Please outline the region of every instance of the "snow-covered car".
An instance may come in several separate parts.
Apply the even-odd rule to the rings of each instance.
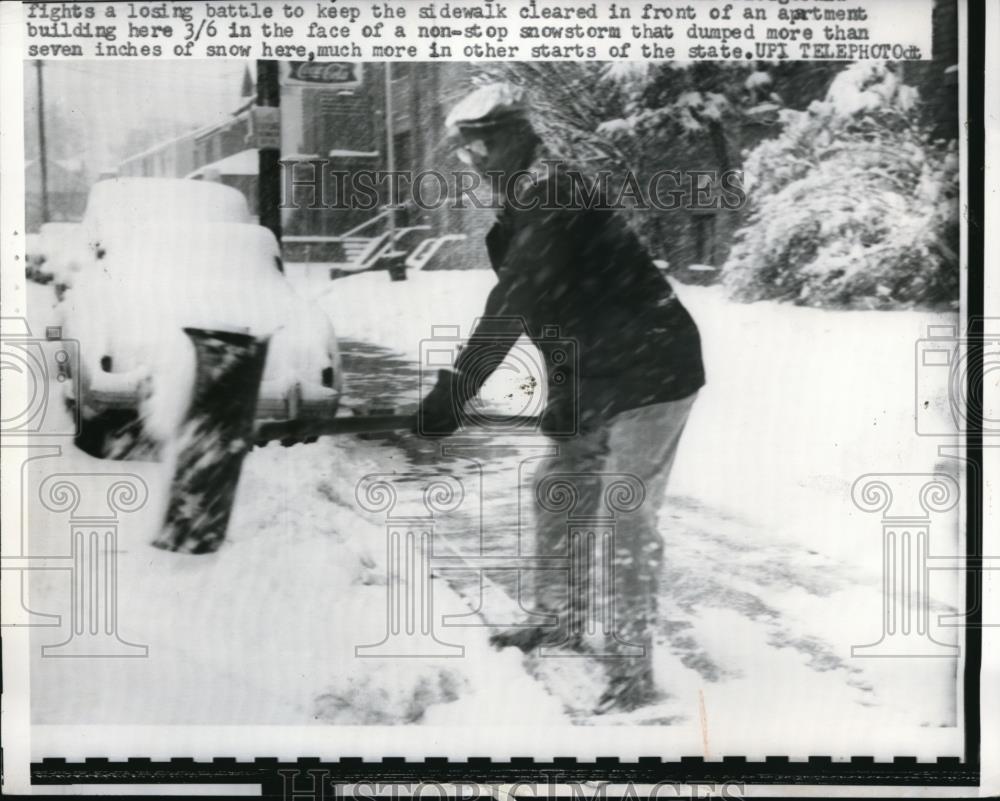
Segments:
[[[177,430],[190,401],[195,369],[194,346],[182,329],[188,327],[245,332],[269,340],[265,370],[257,405],[257,422],[333,416],[337,409],[341,387],[341,369],[335,333],[327,316],[309,300],[299,295],[281,272],[280,248],[272,233],[262,226],[243,222],[208,222],[176,224],[116,223],[102,217],[100,246],[91,265],[82,271],[62,302],[63,336],[79,341],[80,380],[63,382],[80,414],[79,446],[95,456],[122,456],[114,440],[124,421],[150,442],[168,441]]]

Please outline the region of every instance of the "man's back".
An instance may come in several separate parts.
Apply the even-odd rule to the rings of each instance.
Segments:
[[[604,418],[632,408],[686,397],[704,384],[699,335],[695,324],[638,239],[619,214],[605,207],[585,208],[575,204],[565,185],[552,186],[556,178],[546,177],[528,186],[514,205],[507,203],[487,238],[488,252],[500,282],[486,312],[521,317],[526,321],[531,336],[548,356],[542,332],[556,326],[560,338],[575,343],[579,370],[573,383],[550,387],[549,415],[568,414],[569,392],[577,392],[576,404],[585,420],[594,415]]]

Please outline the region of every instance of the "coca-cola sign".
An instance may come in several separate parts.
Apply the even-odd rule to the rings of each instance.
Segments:
[[[283,83],[287,85],[308,85],[313,86],[322,85],[346,88],[359,86],[361,82],[361,64],[350,62],[338,62],[292,61],[287,63]]]

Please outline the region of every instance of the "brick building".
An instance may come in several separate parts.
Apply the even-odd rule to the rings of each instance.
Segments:
[[[282,158],[317,163],[329,171],[384,170],[388,167],[386,125],[386,64],[366,63],[351,67],[361,80],[345,88],[283,85],[281,100]],[[150,148],[119,163],[118,175],[212,178],[244,190],[253,209],[257,205],[251,113],[253,102],[252,82],[244,80],[244,102],[226,122],[202,128]],[[468,64],[398,63],[389,66],[395,170],[417,171],[440,165],[442,157],[443,123],[448,108],[467,88]],[[331,235],[346,232],[376,215],[375,211],[337,208],[286,210],[284,222],[286,233],[301,235]],[[380,206],[390,198],[380,196]],[[438,220],[447,226],[447,217]]]

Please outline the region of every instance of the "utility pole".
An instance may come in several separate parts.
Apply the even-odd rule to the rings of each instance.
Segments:
[[[387,170],[390,175],[395,171],[395,159],[394,136],[392,90],[392,62],[386,61],[384,65],[385,73],[385,120],[386,142],[386,164]],[[387,221],[388,225],[390,247],[394,243],[396,226],[395,205],[397,201],[397,197],[390,197],[389,200]],[[390,181],[388,186],[392,187],[394,183]]]
[[[43,224],[49,221],[48,174],[45,126],[43,71],[43,63],[40,59],[35,62],[37,81],[37,116],[41,194],[41,220]]]
[[[260,224],[272,231],[280,246],[281,238],[281,224],[280,104],[279,62],[272,60],[257,60],[257,107],[250,112],[255,115],[255,133],[258,138],[257,144],[259,164],[258,179],[258,211]]]

